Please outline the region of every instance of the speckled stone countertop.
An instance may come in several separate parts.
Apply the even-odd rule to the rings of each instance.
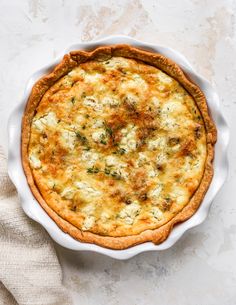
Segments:
[[[56,246],[64,271],[64,282],[73,295],[75,304],[98,305],[96,304],[124,305],[236,305],[236,211],[235,196],[236,174],[236,140],[234,136],[236,129],[236,63],[235,59],[236,49],[235,22],[236,2],[232,0],[194,0],[190,1],[160,0],[110,1],[42,0],[1,0],[0,35],[1,46],[0,51],[0,119],[1,123],[0,134],[1,142],[7,152],[7,134],[6,129],[8,117],[22,95],[26,81],[33,72],[49,62],[67,46],[75,42],[92,40],[113,34],[126,34],[145,41],[166,45],[180,51],[188,58],[198,72],[204,76],[216,87],[221,99],[222,108],[231,130],[231,142],[229,148],[230,171],[227,182],[214,201],[208,218],[202,225],[186,233],[174,247],[165,251],[142,254],[128,261],[118,261],[93,253],[76,253]]]

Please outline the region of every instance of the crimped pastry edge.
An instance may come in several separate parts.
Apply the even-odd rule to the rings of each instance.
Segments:
[[[213,176],[213,169],[214,147],[217,137],[215,125],[209,114],[205,96],[198,86],[192,82],[176,63],[160,54],[146,51],[125,44],[103,46],[89,52],[83,51],[73,51],[65,55],[63,59],[54,69],[51,73],[39,79],[33,87],[26,106],[22,121],[21,155],[23,167],[28,183],[33,194],[42,207],[47,213],[62,230],[81,242],[93,243],[106,248],[121,250],[146,242],[152,242],[155,244],[160,244],[168,237],[175,224],[185,221],[193,215],[199,207],[210,184]],[[194,99],[201,113],[205,126],[206,131],[207,155],[205,163],[205,168],[201,183],[189,202],[179,213],[163,226],[153,230],[147,230],[137,235],[118,237],[103,236],[89,232],[85,232],[72,225],[61,217],[51,209],[42,197],[34,181],[28,158],[28,148],[30,133],[31,123],[35,113],[35,110],[41,99],[50,86],[52,86],[55,82],[81,63],[92,59],[99,60],[106,60],[113,56],[118,56],[136,59],[159,68],[177,80],[188,92]]]

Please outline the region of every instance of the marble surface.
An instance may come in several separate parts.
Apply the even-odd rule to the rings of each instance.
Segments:
[[[110,1],[42,0],[1,0],[0,37],[1,44],[0,55],[0,143],[7,152],[7,134],[6,129],[8,116],[22,95],[26,81],[33,72],[49,62],[67,46],[75,42],[92,40],[113,34],[125,34],[147,41],[170,46],[183,53],[190,61],[198,72],[204,76],[216,87],[221,99],[222,108],[231,130],[231,140],[229,148],[230,172],[225,185],[214,201],[208,218],[202,225],[187,232],[175,246],[165,251],[142,254],[128,261],[117,261],[97,254],[87,253],[77,253],[56,246],[63,268],[65,286],[69,288],[73,296],[75,304],[146,305],[236,305],[236,211],[234,191],[236,180],[236,140],[233,133],[236,128],[236,64],[234,59],[236,52],[235,20],[236,2],[232,0],[194,0],[190,1],[160,0]]]

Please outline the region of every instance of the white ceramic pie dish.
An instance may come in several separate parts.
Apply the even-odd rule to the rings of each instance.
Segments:
[[[23,209],[28,216],[42,225],[57,243],[67,248],[80,251],[91,251],[100,253],[118,259],[128,259],[142,252],[163,250],[169,248],[176,243],[187,230],[203,222],[206,218],[213,199],[222,186],[227,176],[228,168],[227,151],[227,147],[229,139],[229,130],[220,110],[220,105],[218,95],[212,87],[209,82],[195,72],[185,57],[174,50],[169,48],[139,41],[130,37],[122,36],[111,36],[100,40],[86,43],[78,43],[73,45],[68,48],[56,59],[47,66],[39,70],[32,75],[27,83],[23,97],[13,112],[10,117],[8,126],[9,142],[8,167],[9,176],[15,185],[17,189]],[[59,63],[64,53],[78,49],[92,49],[100,45],[118,44],[125,43],[148,50],[160,53],[170,58],[177,63],[204,92],[207,99],[209,108],[218,130],[218,139],[215,148],[215,154],[214,165],[215,173],[209,189],[200,207],[194,215],[188,220],[174,227],[166,241],[159,245],[155,245],[149,242],[123,250],[114,250],[108,249],[92,244],[79,242],[63,232],[41,207],[33,196],[29,187],[22,167],[20,147],[21,141],[21,121],[25,106],[33,85],[41,76],[49,72],[55,65]]]

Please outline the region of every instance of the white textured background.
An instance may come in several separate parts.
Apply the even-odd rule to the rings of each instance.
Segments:
[[[236,130],[236,25],[235,21],[236,1],[230,0],[196,0],[191,1],[161,0],[112,1],[32,0],[0,0],[0,142],[7,152],[7,137],[6,128],[8,116],[21,97],[26,81],[33,72],[48,63],[67,46],[74,42],[93,40],[111,34],[126,34],[146,41],[170,46],[182,52],[190,61],[198,72],[207,78],[216,88],[221,98],[222,108],[231,130],[231,141],[229,149],[230,171],[227,183],[214,201],[209,217],[204,224],[190,231],[171,249],[161,252],[142,254],[128,261],[123,262],[90,253],[77,253],[57,247],[64,271],[64,282],[74,295],[75,304],[96,305],[220,305],[236,305],[236,204],[235,200],[236,174],[236,140],[234,134]]]

